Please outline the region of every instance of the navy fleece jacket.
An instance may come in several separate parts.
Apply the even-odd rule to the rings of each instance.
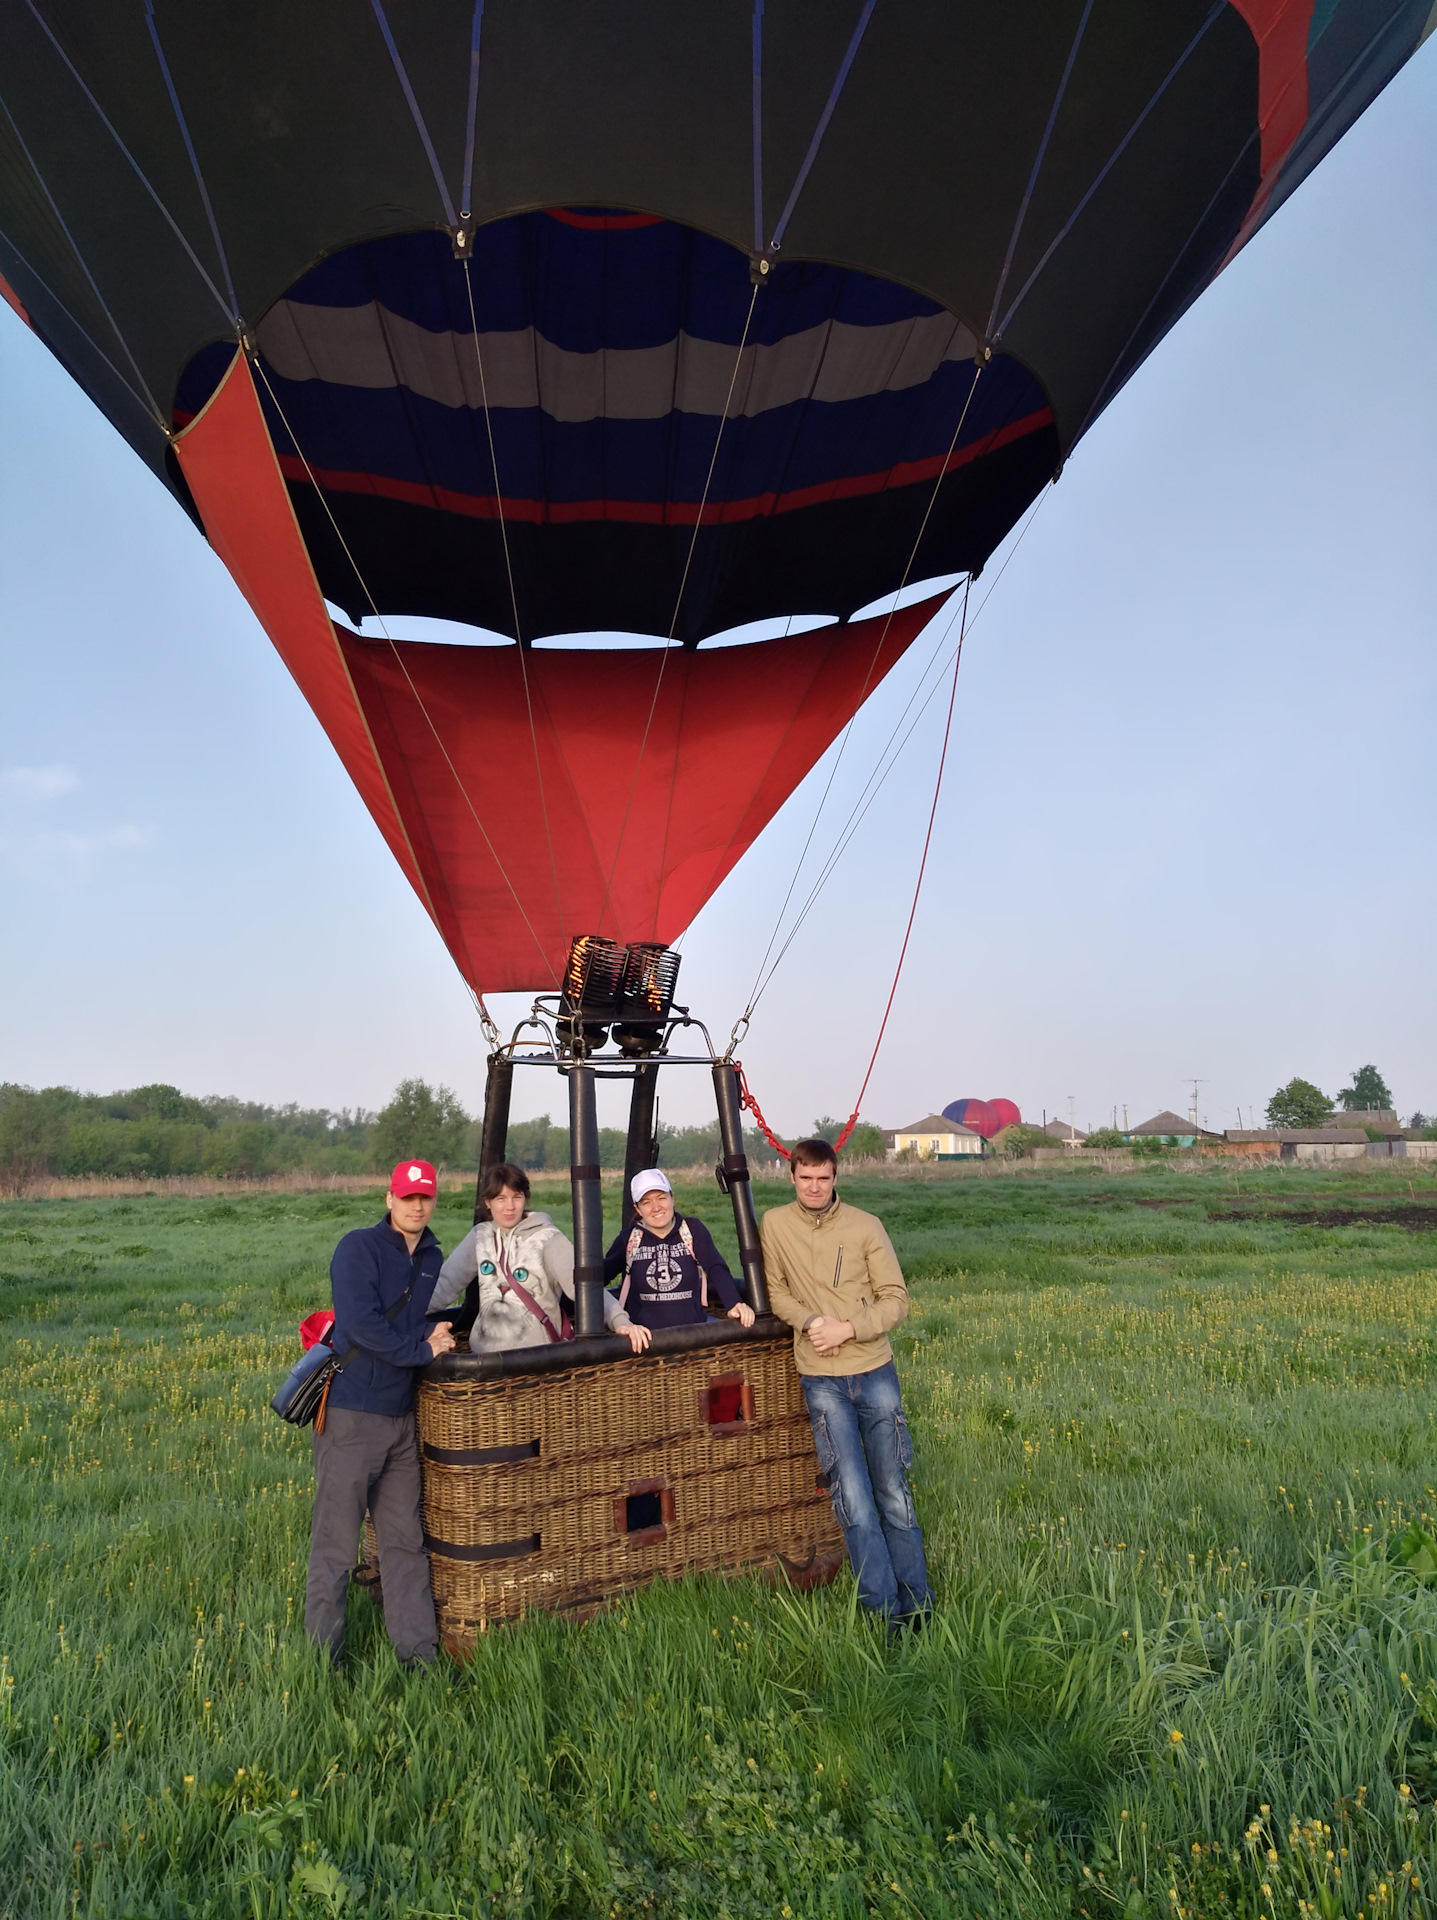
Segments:
[[[443,1260],[441,1245],[426,1227],[411,1257],[403,1236],[390,1225],[387,1215],[379,1224],[347,1233],[336,1248],[330,1268],[335,1324],[330,1337],[335,1352],[341,1356],[354,1346],[361,1349],[347,1367],[335,1375],[328,1406],[391,1415],[403,1415],[413,1408],[415,1371],[429,1362],[427,1309]],[[392,1324],[384,1318],[413,1281],[411,1296]]]

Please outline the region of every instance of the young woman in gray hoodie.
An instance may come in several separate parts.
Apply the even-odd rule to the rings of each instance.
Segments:
[[[463,1300],[463,1308],[455,1312],[456,1331],[470,1321],[469,1350],[475,1353],[539,1346],[564,1338],[573,1303],[573,1246],[547,1213],[529,1209],[530,1185],[527,1174],[518,1165],[503,1163],[488,1169],[480,1193],[488,1216],[476,1225],[442,1265],[428,1308],[431,1318]],[[649,1329],[636,1325],[606,1289],[603,1295],[606,1332],[626,1335],[635,1354],[648,1346]]]

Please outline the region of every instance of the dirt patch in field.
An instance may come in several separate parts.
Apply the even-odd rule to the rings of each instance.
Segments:
[[[1437,1206],[1404,1204],[1379,1208],[1360,1208],[1345,1206],[1318,1208],[1262,1209],[1237,1207],[1211,1211],[1209,1218],[1250,1222],[1256,1221],[1327,1227],[1344,1227],[1367,1224],[1399,1226],[1410,1232],[1428,1232],[1437,1230]]]
[[[1274,1206],[1269,1201],[1225,1208],[1207,1207],[1207,1218],[1216,1221],[1345,1227],[1372,1224],[1394,1224],[1410,1232],[1437,1232],[1437,1205],[1404,1203],[1365,1207],[1343,1203],[1324,1207],[1296,1207]],[[1073,1197],[1066,1203],[1073,1206],[1108,1206],[1123,1204],[1156,1210],[1203,1205],[1200,1196],[1133,1197],[1116,1193]],[[1365,1197],[1380,1200],[1386,1197],[1376,1193]]]

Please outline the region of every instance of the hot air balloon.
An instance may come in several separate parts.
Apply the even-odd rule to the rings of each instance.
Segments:
[[[1021,1124],[1021,1112],[1016,1103],[1006,1099],[1000,1098],[986,1102],[997,1121],[996,1131],[1000,1131],[1010,1126]]]
[[[271,0],[133,6],[10,0],[0,14],[0,272],[29,322],[204,528],[293,672],[466,978],[477,990],[554,985],[574,932],[671,942],[926,620],[932,602],[857,624],[846,616],[902,584],[978,568],[1150,349],[1413,52],[1431,10],[1420,0],[1183,0],[1135,12],[1120,0],[701,4],[312,0],[300,16]],[[510,646],[440,646],[386,637],[405,614],[437,616],[509,637]],[[554,655],[536,639],[615,628],[673,640],[672,649]],[[721,631],[782,614],[838,621],[738,650],[702,646]]]
[[[989,1139],[999,1130],[1002,1123],[993,1108],[987,1101],[974,1098],[964,1098],[952,1102],[943,1109],[943,1117],[980,1135],[985,1139]]]
[[[1420,43],[1431,0],[838,0],[689,0],[545,0],[69,1],[7,0],[0,10],[0,289],[191,515],[226,564],[315,712],[463,975],[475,989],[561,989],[576,935],[634,950],[669,946],[940,605],[941,591],[876,617],[851,617],[902,587],[976,572],[1165,332],[1359,115]],[[571,1064],[633,1001],[566,999]],[[575,1178],[582,1325],[594,1326],[593,1191]],[[653,649],[564,652],[534,646],[551,635],[618,631],[653,636]],[[497,643],[448,645],[403,638],[405,616],[441,617]],[[777,616],[804,628],[739,647],[704,643]],[[747,1172],[726,1123],[727,1173],[743,1216]],[[749,1205],[745,1269],[762,1288]],[[502,1088],[485,1139],[502,1137]]]

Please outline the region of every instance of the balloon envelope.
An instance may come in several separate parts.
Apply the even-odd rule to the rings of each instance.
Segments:
[[[1016,1103],[1003,1098],[999,1098],[986,1102],[997,1119],[999,1131],[1009,1126],[1021,1124],[1021,1113]]]
[[[985,1100],[973,1098],[964,1098],[951,1103],[942,1110],[944,1117],[979,1134],[985,1139],[990,1138],[999,1130],[1001,1123],[992,1106]]]
[[[145,8],[73,0],[0,9],[0,289],[200,524],[266,626],[467,978],[477,987],[551,985],[573,932],[669,940],[687,923],[938,605],[866,623],[849,617],[901,585],[978,569],[1163,334],[1378,93],[1420,42],[1431,0],[1171,0],[1149,9],[1101,0],[884,0],[579,4],[581,0],[305,0],[159,0]],[[619,630],[674,644],[585,655],[533,650],[547,636]],[[744,623],[804,616],[805,626],[732,651],[701,644]],[[403,636],[415,614],[459,622],[485,645],[435,646]]]

